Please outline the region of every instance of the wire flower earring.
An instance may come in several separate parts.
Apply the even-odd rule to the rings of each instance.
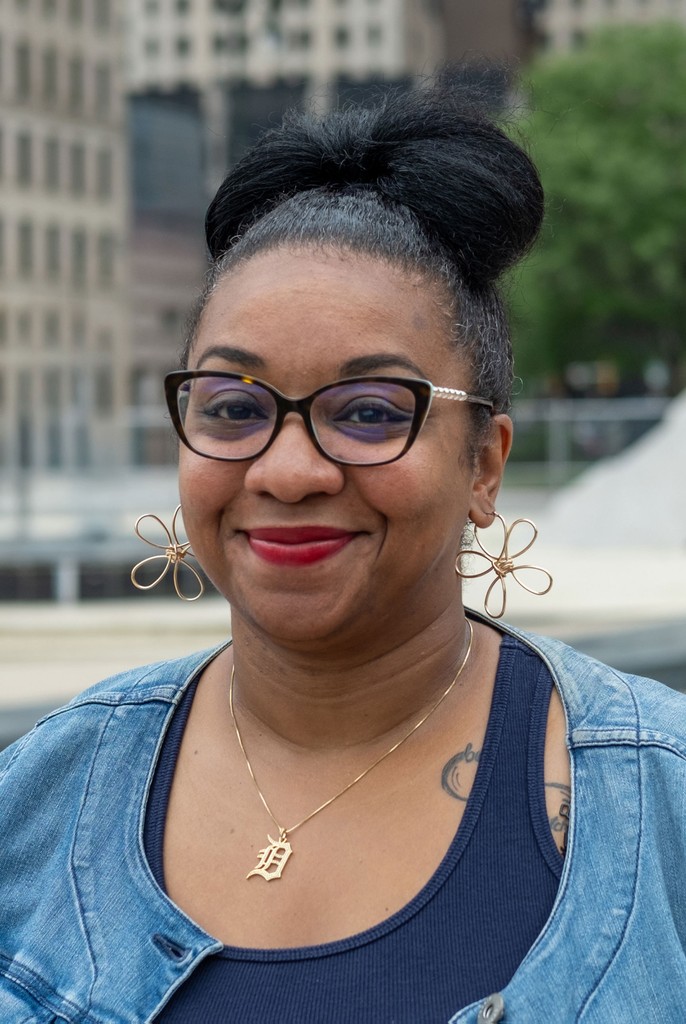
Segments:
[[[455,571],[459,577],[469,579],[482,577],[492,572],[496,574],[487,591],[484,601],[485,612],[492,618],[500,618],[504,615],[506,607],[506,578],[509,574],[526,591],[536,596],[543,596],[549,592],[553,584],[553,579],[550,573],[540,566],[526,564],[515,565],[515,559],[519,558],[532,547],[538,536],[538,530],[531,520],[524,518],[517,518],[509,527],[501,515],[494,510],[491,514],[501,523],[503,534],[503,541],[499,553],[494,555],[484,547],[478,535],[478,527],[474,528],[474,539],[479,549],[463,549],[458,552],[455,565]],[[510,542],[513,533],[520,524],[531,528],[532,535],[526,544],[514,552],[510,552]],[[465,556],[488,562],[486,567],[475,572],[463,571],[461,561]],[[520,575],[524,572],[543,576],[545,584],[539,588],[528,585]]]
[[[173,583],[176,594],[180,599],[190,602],[199,599],[205,591],[203,580],[195,568],[184,560],[189,556],[194,557],[190,549],[190,542],[180,542],[177,533],[177,519],[181,510],[180,504],[174,512],[170,530],[167,526],[157,515],[149,513],[141,516],[137,519],[134,528],[136,535],[145,543],[163,552],[149,557],[137,563],[131,571],[131,581],[136,588],[143,591],[154,589],[165,577],[173,565]],[[159,525],[167,536],[168,544],[160,544],[146,538],[141,531],[141,523],[150,518]],[[154,581],[148,584],[138,583],[137,574],[144,566],[160,559],[164,559],[166,563]],[[197,592],[190,595],[183,593],[180,584],[180,571],[182,564],[194,576],[197,583]]]

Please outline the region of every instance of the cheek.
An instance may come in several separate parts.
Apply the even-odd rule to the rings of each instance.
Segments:
[[[233,465],[202,458],[187,450],[180,455],[179,464],[179,491],[186,527],[191,530],[202,525],[217,516],[235,496],[241,488],[244,472],[242,465]]]
[[[459,537],[468,513],[471,493],[471,478],[455,460],[434,457],[418,448],[397,462],[377,469],[375,474],[369,477],[366,489],[367,498],[385,517],[390,527],[396,526],[412,531],[414,543],[423,545],[430,542],[433,534],[436,543],[453,534]]]

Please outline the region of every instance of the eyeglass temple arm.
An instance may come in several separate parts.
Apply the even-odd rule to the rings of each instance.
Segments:
[[[433,396],[436,398],[443,398],[455,401],[464,402],[468,402],[481,405],[493,410],[494,406],[492,402],[479,396],[472,395],[462,390],[442,387],[433,387]]]

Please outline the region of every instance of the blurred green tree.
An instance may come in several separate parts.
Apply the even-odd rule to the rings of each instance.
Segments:
[[[540,243],[513,280],[512,295],[518,372],[560,374],[571,361],[615,360],[626,373],[638,372],[649,360],[662,359],[669,367],[673,393],[682,387],[686,350],[686,30],[674,23],[600,30],[572,54],[541,58],[529,69],[530,110],[525,127],[532,155],[539,166],[547,196],[547,213]]]

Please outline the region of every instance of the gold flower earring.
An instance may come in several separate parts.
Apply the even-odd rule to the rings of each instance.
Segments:
[[[478,535],[478,527],[474,527],[474,539],[478,548],[461,549],[456,556],[455,571],[459,577],[467,579],[480,578],[492,572],[496,574],[487,591],[484,601],[484,609],[491,618],[500,618],[504,615],[506,607],[506,578],[509,574],[526,591],[536,596],[543,596],[549,592],[553,584],[553,578],[547,570],[539,566],[527,564],[516,565],[515,560],[519,558],[532,547],[538,536],[538,530],[531,520],[524,518],[517,518],[509,527],[498,512],[494,510],[491,514],[502,526],[503,540],[498,554],[493,554],[484,547]],[[532,534],[527,543],[515,552],[510,551],[511,538],[514,531],[520,525],[531,528]],[[461,560],[467,557],[484,560],[488,563],[486,567],[474,572],[465,571],[462,567]],[[523,572],[543,575],[546,584],[539,588],[529,585],[520,577]]]
[[[149,513],[141,516],[137,519],[134,528],[136,534],[143,542],[164,553],[151,556],[137,563],[131,571],[131,581],[136,588],[143,591],[154,589],[164,578],[173,565],[173,584],[177,596],[184,601],[191,602],[200,598],[205,590],[203,580],[195,568],[185,561],[188,556],[194,557],[190,547],[190,542],[180,542],[177,533],[177,520],[181,510],[180,504],[174,513],[170,529],[157,515]],[[150,518],[162,528],[167,539],[168,544],[160,544],[146,538],[141,531],[141,524]],[[154,581],[148,584],[138,583],[137,574],[145,566],[160,559],[165,559],[165,565]],[[182,564],[193,575],[198,586],[197,592],[189,596],[182,592],[180,584],[180,572]]]

